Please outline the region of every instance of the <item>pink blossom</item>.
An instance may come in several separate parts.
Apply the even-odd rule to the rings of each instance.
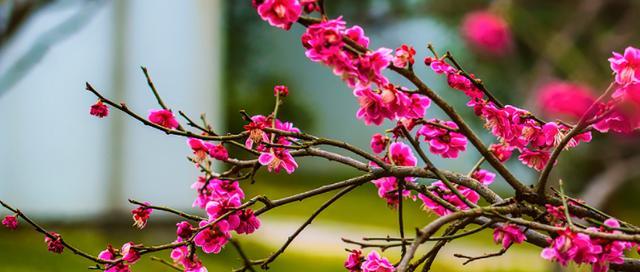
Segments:
[[[489,149],[496,157],[496,158],[502,162],[506,162],[511,156],[514,148],[506,144],[492,144],[489,148]]]
[[[408,65],[406,64],[413,65],[415,61],[414,57],[416,53],[415,49],[411,46],[405,45],[407,44],[402,44],[401,47],[397,48],[394,56],[393,61],[394,66],[401,68],[403,68]]]
[[[367,126],[372,124],[377,125],[383,124],[384,118],[389,116],[389,113],[383,102],[382,98],[379,94],[375,93],[369,88],[355,89],[353,94],[357,97],[360,107],[356,115],[358,119],[362,119]]]
[[[123,245],[120,251],[123,260],[133,264],[139,260],[141,256],[139,252],[134,248],[134,244],[132,242],[128,242]]]
[[[357,86],[367,87],[371,83],[375,83],[379,86],[387,85],[388,79],[382,75],[382,71],[389,66],[393,58],[391,55],[392,50],[387,48],[380,48],[374,51],[370,51],[359,57],[355,64],[357,68],[359,82]]]
[[[212,145],[209,149],[208,152],[211,157],[217,159],[217,160],[226,161],[229,157],[227,149],[222,145],[224,144],[220,144],[216,145]]]
[[[581,233],[574,233],[567,229],[566,230],[560,231],[558,236],[552,240],[551,244],[541,252],[541,257],[545,259],[558,262],[563,266],[567,265],[569,261],[573,261],[578,264],[587,263],[593,263],[597,261],[597,257],[602,251],[602,247],[593,242],[588,235]]]
[[[615,79],[618,84],[624,85],[635,82],[640,82],[640,49],[639,49],[630,46],[625,49],[624,54],[620,54],[616,52],[613,52],[613,57],[609,58],[610,65],[615,74]]]
[[[278,85],[274,87],[274,96],[277,96],[284,97],[288,96],[289,92],[288,87],[284,85]]]
[[[64,248],[61,237],[58,233],[54,232],[50,232],[49,235],[45,235],[45,239],[44,240],[47,245],[48,251],[55,253],[60,254],[63,252]]]
[[[224,180],[216,179],[212,179],[207,182],[206,178],[201,176],[191,187],[197,190],[198,196],[192,205],[195,207],[205,208],[206,204],[211,201],[220,199],[224,198],[228,198],[234,195],[238,195],[239,199],[243,199],[245,195],[243,191],[240,187],[238,182],[230,180],[222,179]]]
[[[618,264],[624,263],[624,251],[633,247],[632,242],[600,239],[594,239],[596,243],[602,247],[602,253],[597,257],[597,261],[592,266],[594,272],[607,272],[611,263]],[[619,230],[608,230],[605,226],[609,228],[621,228],[619,223],[615,218],[610,218],[604,221],[603,227],[597,228],[588,228],[588,230],[612,233],[617,234],[621,233]]]
[[[368,47],[369,43],[369,38],[366,36],[362,27],[356,25],[350,28],[349,28],[344,31],[344,35],[348,38],[352,40],[363,47]]]
[[[329,66],[336,68],[336,66],[349,66],[348,62],[348,58],[342,48],[344,44],[342,39],[346,24],[341,17],[336,18],[336,19],[324,21],[319,23],[310,25],[302,36],[301,38],[303,46],[307,49],[305,53],[306,56],[313,61],[317,62],[321,62]],[[360,36],[360,32],[356,34]],[[364,35],[362,32],[362,36],[364,39]],[[354,33],[358,30],[356,29]]]
[[[195,236],[194,241],[196,245],[202,248],[205,253],[211,253],[218,254],[231,237],[229,233],[230,228],[226,221],[221,221],[214,225],[215,226],[208,227],[201,231]],[[207,221],[203,221],[200,223],[200,227],[203,227],[209,223]]]
[[[504,249],[509,248],[511,244],[515,243],[519,244],[526,240],[526,237],[520,227],[516,225],[506,223],[499,226],[494,229],[494,233],[493,235],[495,243],[501,243]]]
[[[444,158],[457,158],[460,151],[466,151],[467,139],[462,133],[454,132],[444,128],[430,124],[424,124],[417,132],[418,136],[424,136],[424,140],[429,143],[429,151],[435,154],[439,154]],[[451,129],[458,129],[458,126],[454,122],[448,121],[441,121],[433,118],[430,122],[439,123]]]
[[[431,184],[437,188],[431,192],[435,194],[459,209],[465,210],[469,208],[468,205],[452,192],[449,189],[442,181],[438,181]],[[424,207],[429,209],[439,216],[446,215],[452,212],[446,208],[442,206],[425,195],[419,193],[418,197],[423,201]],[[473,203],[477,203],[480,197],[478,193],[466,187],[458,185],[456,188],[466,199]]]
[[[351,272],[362,272],[361,267],[363,259],[362,253],[360,250],[354,249],[355,250],[351,250],[349,255],[348,255],[347,259],[344,263],[344,267]]]
[[[239,212],[239,223],[235,230],[238,234],[250,234],[257,230],[261,226],[261,222],[254,214],[253,210],[249,209],[246,209]]]
[[[281,28],[287,30],[289,30],[292,24],[297,21],[300,16],[302,12],[302,8],[298,0],[266,0],[261,4],[257,8],[258,13],[262,19],[269,22],[273,26]]]
[[[376,251],[371,251],[367,256],[361,267],[363,272],[391,272],[395,271],[395,267],[385,258],[380,256]]]
[[[501,17],[487,11],[476,11],[465,15],[461,28],[462,35],[470,45],[483,52],[498,56],[504,55],[510,50],[512,42],[511,32],[510,32],[508,23]]]
[[[593,90],[587,86],[567,81],[552,81],[542,86],[536,91],[538,95],[538,103],[541,109],[548,115],[557,115],[568,116],[578,120],[596,100],[593,94]]]
[[[412,101],[410,97],[404,92],[402,90],[391,84],[387,84],[380,89],[382,101],[384,105],[387,109],[388,114],[387,119],[393,119],[406,116],[408,111],[412,106]],[[423,116],[418,116],[415,118],[420,118]],[[419,101],[416,102],[420,103]]]
[[[19,223],[16,216],[12,215],[8,215],[4,217],[2,221],[2,225],[12,230],[18,229],[17,228]]]
[[[153,212],[153,209],[146,207],[147,206],[152,204],[148,202],[144,202],[144,205],[139,206],[138,208],[134,209],[131,211],[134,222],[134,226],[140,229],[143,229],[146,225],[151,213]]]
[[[186,141],[192,150],[195,157],[195,160],[199,162],[204,160],[212,147],[213,147],[213,144],[194,138],[190,138]]]
[[[431,101],[430,99],[425,96],[418,94],[412,94],[410,97],[411,100],[409,108],[407,114],[403,117],[410,118],[423,118],[426,113],[427,108],[429,108]]]
[[[210,201],[206,206],[205,209],[210,219],[213,220],[220,218],[223,215],[229,212],[233,211],[242,204],[240,199],[238,195],[234,195],[228,198],[223,198]],[[219,222],[226,222],[228,227],[231,229],[234,229],[240,224],[239,211],[236,211]]]
[[[521,154],[518,158],[522,163],[538,171],[542,171],[545,166],[550,158],[550,152],[543,150],[534,150],[524,149]]]
[[[90,114],[97,117],[102,118],[108,116],[109,112],[109,108],[104,104],[102,100],[98,100],[97,102],[90,107]]]
[[[148,117],[149,121],[153,123],[169,129],[174,129],[178,127],[179,125],[178,121],[175,118],[173,114],[170,110],[160,109],[158,110],[151,110]]]
[[[293,173],[298,166],[296,162],[289,152],[290,151],[280,148],[273,148],[270,152],[261,154],[258,159],[259,163],[266,166],[269,172],[278,172],[283,169],[289,174]]]
[[[118,262],[118,263],[111,265],[107,265],[106,268],[105,272],[131,272],[129,265],[124,262]]]
[[[371,182],[378,188],[378,196],[386,200],[388,206],[393,208],[397,207],[399,203],[398,186],[398,181],[396,177],[385,177],[378,179]],[[403,190],[402,193],[403,197],[411,197],[411,191],[407,190]]]
[[[190,238],[194,231],[194,229],[190,223],[186,221],[182,221],[176,224],[177,228],[176,233],[177,236],[182,239],[186,239]]]
[[[267,118],[261,115],[251,116],[251,122],[243,127],[244,129],[249,132],[249,136],[246,141],[245,146],[250,149],[254,147],[252,146],[255,144],[261,145],[262,142],[269,142],[268,134],[264,132],[263,129],[271,126],[271,118]]]
[[[390,139],[387,137],[379,133],[377,133],[372,136],[370,144],[372,150],[376,153],[380,153],[384,151],[389,143]]]
[[[402,166],[417,166],[417,161],[410,147],[402,142],[395,142],[390,145],[389,150],[389,158],[391,162],[395,165]]]
[[[116,250],[109,244],[106,249],[100,252],[98,256],[99,259],[106,260],[108,261],[113,260],[116,258],[117,254]]]
[[[482,116],[485,120],[485,127],[490,130],[492,134],[506,141],[512,140],[516,135],[514,132],[513,124],[512,120],[511,111],[505,109],[501,109],[496,106],[492,103],[488,103],[482,110]]]
[[[484,169],[480,169],[475,171],[474,171],[471,176],[473,178],[480,182],[482,184],[486,186],[491,184],[495,180],[496,174]]]
[[[187,246],[182,246],[173,249],[170,256],[175,262],[183,266],[185,272],[207,272],[207,269],[203,266],[201,261],[198,258],[196,254],[191,254]]]

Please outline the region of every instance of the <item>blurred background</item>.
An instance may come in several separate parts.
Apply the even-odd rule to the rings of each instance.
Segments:
[[[132,240],[150,245],[173,240],[177,218],[155,211],[146,229],[139,231],[131,227],[129,198],[196,212],[190,207],[195,194],[189,187],[199,173],[185,158],[191,154],[184,138],[164,135],[114,111],[102,120],[87,114],[95,98],[84,90],[86,80],[115,101],[124,101],[142,116],[156,106],[139,66],[147,67],[160,93],[170,107],[195,117],[204,112],[217,131],[239,131],[243,123],[238,112],[243,109],[252,114],[268,114],[273,106],[272,86],[285,83],[291,92],[279,116],[316,135],[348,141],[367,149],[370,135],[381,130],[354,119],[358,105],[350,91],[329,69],[306,59],[299,38],[305,29],[296,25],[288,32],[270,26],[255,13],[250,1],[212,0],[112,0],[0,0],[0,156],[0,198],[26,212],[80,247],[97,254],[108,242],[116,246]],[[431,42],[440,53],[450,50],[467,70],[477,75],[502,101],[530,110],[550,120],[559,117],[546,110],[540,98],[542,91],[558,82],[583,89],[597,96],[611,81],[607,59],[613,51],[622,52],[627,45],[640,46],[640,36],[635,22],[640,13],[640,2],[631,0],[535,1],[513,0],[476,1],[390,0],[325,0],[329,16],[343,15],[348,24],[361,24],[372,41],[371,47],[396,48],[405,43],[416,47],[416,71],[431,87],[454,104],[489,144],[493,140],[465,104],[465,96],[448,88],[445,80],[424,67],[421,60],[429,55],[425,45]],[[594,141],[564,154],[553,176],[562,177],[570,193],[627,221],[640,223],[640,215],[636,211],[640,157],[638,135],[594,135]],[[339,238],[397,235],[396,216],[377,195],[374,186],[364,186],[325,211],[271,267],[273,271],[319,271],[343,271],[342,262],[346,256]],[[562,271],[538,257],[540,249],[526,245],[513,248],[504,256],[463,266],[453,253],[476,255],[497,251],[499,247],[492,244],[490,231],[446,245],[433,271]],[[40,235],[22,227],[19,231],[0,230],[0,271],[84,271],[91,263],[65,252],[61,257],[47,252]],[[322,160],[299,159],[300,169],[293,175],[259,175],[256,184],[242,185],[249,197],[260,193],[276,199],[354,175],[350,170]],[[252,258],[262,258],[276,250],[307,216],[330,196],[321,196],[265,214],[261,230],[241,240]],[[476,11],[488,12],[507,23],[509,47],[496,53],[466,39],[461,25]],[[229,271],[241,262],[231,247],[218,256],[202,256],[210,271]],[[480,156],[472,150],[455,160],[435,160],[440,167],[466,173]],[[415,203],[407,204],[407,231],[430,222],[434,217]],[[514,159],[507,163],[520,179],[532,184],[537,174]],[[162,264],[143,260],[134,271],[168,271]],[[500,179],[491,186],[499,192],[510,193]],[[434,106],[428,110],[428,117],[444,117]],[[407,84],[391,73],[392,82]],[[168,251],[154,255],[168,259]]]

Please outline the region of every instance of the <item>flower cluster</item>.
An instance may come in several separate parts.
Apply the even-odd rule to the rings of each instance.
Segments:
[[[260,115],[251,116],[251,122],[243,127],[250,134],[245,143],[245,146],[250,149],[254,148],[261,153],[258,160],[260,164],[267,166],[268,171],[273,172],[277,172],[284,170],[289,174],[293,173],[298,166],[297,163],[287,148],[283,147],[291,145],[291,137],[283,136],[279,136],[274,133],[269,133],[263,130],[266,128],[272,128],[286,132],[299,133],[299,129],[294,127],[292,123],[279,121],[281,120],[271,118]],[[279,146],[270,146],[269,143],[277,144]]]
[[[499,139],[499,143],[493,146],[494,155],[502,161],[508,160],[513,150],[517,150],[521,153],[518,159],[524,164],[541,172],[550,158],[551,150],[559,144],[562,139],[572,128],[562,123],[554,122],[542,123],[533,117],[531,113],[525,110],[509,105],[501,107],[486,97],[483,92],[472,80],[476,80],[471,76],[466,76],[443,60],[426,57],[425,62],[436,74],[446,74],[449,85],[453,88],[462,91],[469,99],[468,106],[473,107],[474,113],[485,121],[485,127],[495,136]],[[567,147],[575,147],[581,142],[589,142],[591,138],[591,132],[584,132],[573,137]]]
[[[441,181],[435,181],[432,185],[429,191],[443,199],[457,208],[463,210],[469,208],[468,205],[453,192],[449,188],[446,184]],[[452,211],[441,205],[424,194],[418,194],[418,198],[422,201],[425,208],[430,210],[440,216],[446,215],[452,213]],[[495,174],[483,169],[479,169],[472,174],[472,177],[481,183],[482,185],[487,186],[494,182]],[[464,186],[456,185],[455,187],[460,193],[463,196],[472,203],[477,204],[480,198],[479,194],[475,191]]]
[[[457,158],[459,153],[466,150],[467,138],[462,134],[455,131],[459,128],[454,122],[437,120],[438,119],[433,119],[426,123],[417,132],[418,137],[424,137],[424,141],[428,143],[430,152],[434,154],[438,154],[444,158]]]
[[[223,161],[228,159],[228,152],[222,143],[217,145],[198,139],[194,138],[190,138],[186,141],[192,150],[194,155],[194,161],[199,162],[204,161],[208,154],[212,158]]]
[[[629,242],[621,241],[592,238],[588,235],[584,233],[577,233],[573,232],[568,228],[558,231],[558,235],[550,242],[550,246],[544,249],[541,253],[541,257],[548,260],[555,261],[565,266],[570,262],[578,264],[592,264],[592,271],[597,272],[604,272],[608,271],[610,263],[620,264],[623,263],[624,251],[631,248],[633,244]],[[609,229],[621,227],[619,223],[616,219],[609,219],[604,222],[604,226],[597,228],[591,227],[586,230],[594,232],[617,233],[621,232]]]
[[[395,142],[389,145],[389,150],[383,159],[383,161],[399,166],[417,166],[417,159],[413,154],[409,146],[401,142]],[[385,199],[387,203],[390,207],[396,207],[399,203],[399,191],[398,182],[400,178],[394,177],[385,177],[371,181],[378,189],[378,193],[379,197]],[[411,191],[403,189],[402,194],[403,197],[411,197]],[[415,178],[403,178],[404,182],[414,182]]]
[[[390,263],[388,259],[381,257],[377,251],[371,251],[366,257],[366,258],[362,256],[362,252],[359,250],[351,250],[344,264],[344,267],[350,272],[391,272],[395,271],[395,267]]]
[[[302,43],[306,50],[305,54],[312,61],[322,63],[332,68],[334,74],[342,78],[350,88],[354,89],[353,93],[356,97],[360,106],[356,116],[368,125],[380,125],[385,119],[396,120],[403,118],[422,118],[431,101],[422,95],[409,92],[405,88],[392,85],[382,73],[392,62],[398,67],[403,67],[414,62],[415,49],[406,45],[397,49],[395,57],[391,55],[392,49],[382,48],[360,54],[346,48],[347,40],[362,48],[368,48],[369,40],[362,28],[357,25],[347,29],[346,24],[341,18],[324,21],[310,26],[302,37]]]
[[[99,253],[98,258],[107,261],[111,261],[120,260],[113,264],[107,264],[105,268],[105,272],[127,272],[131,271],[129,265],[134,264],[139,260],[141,256],[138,250],[135,249],[135,245],[132,242],[124,243],[120,250],[115,249],[110,245],[107,246],[107,248]]]

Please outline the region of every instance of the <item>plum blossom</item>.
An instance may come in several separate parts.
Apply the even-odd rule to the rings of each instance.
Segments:
[[[244,129],[249,132],[249,136],[246,141],[245,144],[246,147],[251,149],[256,144],[261,145],[262,142],[269,142],[268,134],[264,132],[263,129],[270,126],[271,118],[267,118],[261,115],[251,116],[251,122],[243,127]]]
[[[12,230],[13,230],[17,229],[19,222],[18,224],[17,216],[13,215],[8,215],[4,217],[2,221],[2,225]]]
[[[223,161],[227,160],[229,157],[227,149],[222,145],[224,144],[220,144],[216,145],[211,145],[208,151],[210,156],[215,159]]]
[[[242,204],[239,195],[233,195],[230,197],[213,200],[207,203],[205,209],[210,219],[214,220],[229,212],[233,211]],[[226,223],[229,229],[235,229],[240,223],[240,219],[239,217],[240,211],[236,211],[220,221]]]
[[[139,252],[134,248],[134,244],[132,242],[128,242],[123,245],[120,251],[121,256],[122,254],[122,259],[127,262],[133,264],[139,260],[141,256]]]
[[[362,264],[361,268],[363,272],[391,272],[395,271],[395,267],[385,258],[380,256],[377,251],[371,251],[367,256],[365,260]]]
[[[148,120],[153,123],[169,129],[174,129],[180,126],[178,122],[175,118],[173,114],[170,110],[162,109],[158,109],[160,110],[150,110],[149,117],[148,115]]]
[[[194,138],[190,138],[186,141],[192,150],[195,157],[195,160],[199,162],[204,160],[212,147],[213,147],[213,144]]]
[[[298,1],[299,0],[266,0],[261,4],[257,8],[258,13],[263,20],[268,21],[271,25],[285,30],[289,30],[292,24],[297,21],[300,16],[302,12],[302,7]]]
[[[506,162],[511,156],[514,149],[514,147],[512,147],[506,144],[492,144],[489,148],[489,149],[496,157],[500,162]]]
[[[615,74],[616,83],[623,85],[636,82],[640,82],[640,49],[629,46],[625,50],[623,54],[613,52],[613,57],[609,58],[610,65]]]
[[[499,226],[494,229],[494,235],[493,233],[494,242],[498,244],[502,244],[502,247],[506,249],[510,247],[514,243],[520,244],[527,239],[520,227],[516,225],[506,223]]]
[[[49,235],[45,235],[45,239],[44,240],[47,245],[48,252],[49,251],[54,253],[61,254],[62,253],[64,249],[64,245],[63,245],[61,236],[58,233],[54,232],[50,232]]]
[[[384,151],[388,145],[390,140],[389,138],[379,133],[377,133],[372,136],[370,144],[372,150],[376,153],[380,153]]]
[[[274,148],[269,152],[263,153],[259,156],[258,160],[261,165],[267,166],[268,172],[278,172],[283,169],[289,174],[293,173],[298,166],[292,155],[290,154],[288,150],[281,148]]]
[[[543,150],[534,150],[524,149],[518,158],[522,163],[538,171],[542,171],[548,162],[550,158],[550,152]]]
[[[236,233],[241,234],[250,234],[257,230],[261,226],[261,222],[254,214],[253,210],[250,209],[240,210],[239,217],[239,224],[235,229]]]
[[[467,204],[452,192],[449,189],[442,181],[438,181],[431,184],[437,188],[431,192],[435,194],[459,209],[465,210],[469,208]],[[432,211],[436,214],[440,216],[446,215],[452,212],[427,196],[422,194],[418,194],[418,198],[422,200],[424,207]],[[473,203],[477,203],[480,197],[478,193],[473,190],[463,186],[458,185],[456,188],[466,199]]]
[[[277,96],[284,97],[288,96],[289,92],[288,87],[284,85],[278,85],[274,87],[274,96]]]
[[[197,246],[201,247],[204,252],[209,254],[211,253],[218,254],[221,250],[226,244],[231,237],[229,233],[230,228],[226,221],[221,221],[212,226],[208,227],[201,231],[195,236],[194,241]],[[206,221],[200,221],[200,228],[205,226],[209,223]]]
[[[509,52],[512,42],[511,32],[510,32],[508,23],[501,17],[488,11],[475,11],[465,15],[461,28],[462,35],[469,44],[482,52],[497,56],[501,56]]]
[[[624,241],[609,240],[599,239],[595,239],[595,242],[599,244],[602,248],[602,252],[597,258],[597,260],[592,266],[594,272],[607,272],[609,269],[609,264],[613,263],[616,264],[620,264],[624,263],[624,251],[631,248],[634,245],[630,242]],[[589,230],[596,231],[607,232],[617,234],[622,233],[616,230],[608,231],[606,227],[611,228],[621,228],[619,223],[616,219],[610,218],[604,221],[604,226],[599,229],[593,228],[589,228]]]
[[[171,253],[170,256],[173,260],[176,263],[183,266],[185,272],[207,272],[207,268],[203,266],[201,261],[198,258],[196,254],[191,254],[187,246],[179,246],[181,247],[174,248]]]
[[[361,251],[356,249],[352,250],[351,250],[349,255],[348,255],[347,259],[344,263],[344,267],[350,272],[362,272],[361,267],[363,260],[364,259]]]
[[[176,224],[177,228],[176,233],[177,236],[182,239],[186,239],[190,238],[194,231],[194,229],[191,224],[187,221],[182,221]]]
[[[427,123],[422,126],[417,133],[419,136],[423,136],[425,141],[429,143],[429,149],[432,153],[441,155],[444,158],[457,158],[460,151],[466,151],[467,139],[463,134],[447,129]],[[458,125],[451,121],[442,121],[435,119],[429,121],[433,123],[438,123],[452,129],[458,129]]]
[[[148,202],[144,202],[144,205],[140,205],[138,208],[134,209],[131,211],[134,222],[134,226],[140,229],[143,229],[146,225],[151,213],[153,212],[153,208],[146,207],[152,204]]]
[[[238,182],[230,180],[222,179],[211,179],[207,182],[206,178],[202,176],[190,187],[197,190],[198,196],[195,200],[193,204],[194,207],[199,207],[204,209],[208,202],[220,199],[230,198],[234,195],[238,195],[239,199],[243,199],[245,195],[243,191],[240,187]]]
[[[471,177],[475,179],[484,185],[490,185],[495,180],[496,174],[484,169],[478,169],[472,173]]]
[[[395,177],[384,177],[379,179],[371,181],[378,188],[378,197],[385,199],[389,207],[395,208],[399,205],[398,186],[398,179]],[[407,190],[403,190],[402,193],[403,197],[408,198],[406,197],[411,197],[411,191]],[[409,179],[406,180],[409,181]]]
[[[109,112],[109,108],[104,104],[102,100],[99,99],[97,102],[90,107],[90,114],[99,118],[102,118],[108,116]]]
[[[385,118],[390,118],[391,114],[387,108],[386,108],[381,95],[373,91],[369,88],[355,89],[353,94],[357,97],[360,107],[357,112],[356,117],[363,120],[366,125],[381,125]]]
[[[572,232],[568,229],[559,231],[558,236],[552,240],[550,245],[541,252],[541,257],[547,260],[559,262],[563,266],[567,265],[570,260],[578,264],[589,263],[593,263],[597,261],[598,254],[602,253],[602,247],[593,242],[588,235],[583,233],[576,233]]]
[[[394,56],[393,61],[394,66],[401,68],[403,68],[408,65],[406,64],[413,65],[415,61],[414,58],[416,52],[413,46],[409,46],[405,44],[402,44],[401,47],[397,48]]]
[[[413,154],[411,148],[407,145],[401,142],[393,142],[389,148],[389,152],[388,156],[390,161],[395,165],[402,166],[417,166],[417,160]]]
[[[410,97],[411,100],[410,105],[407,112],[404,117],[409,118],[423,118],[426,113],[427,108],[429,108],[431,101],[430,99],[425,96],[418,94],[413,93]]]

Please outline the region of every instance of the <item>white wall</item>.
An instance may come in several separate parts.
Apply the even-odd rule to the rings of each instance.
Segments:
[[[45,57],[19,82],[0,99],[0,198],[24,210],[40,215],[60,217],[93,215],[114,207],[130,209],[125,200],[129,197],[183,208],[190,207],[194,194],[189,188],[198,171],[184,158],[190,153],[184,139],[165,135],[142,125],[114,111],[109,117],[100,120],[89,115],[88,108],[96,99],[84,90],[84,82],[88,81],[109,96],[117,96],[119,90],[130,107],[145,115],[150,108],[158,108],[139,68],[142,64],[148,67],[157,87],[171,108],[184,110],[196,117],[204,110],[213,123],[221,125],[220,98],[221,1],[140,0],[136,1],[107,1],[87,26],[67,39],[54,45]],[[6,71],[17,58],[30,47],[34,39],[75,12],[79,8],[73,4],[50,8],[40,13],[7,50],[0,52],[0,74]],[[120,180],[122,189],[110,194],[110,188],[117,188]]]

